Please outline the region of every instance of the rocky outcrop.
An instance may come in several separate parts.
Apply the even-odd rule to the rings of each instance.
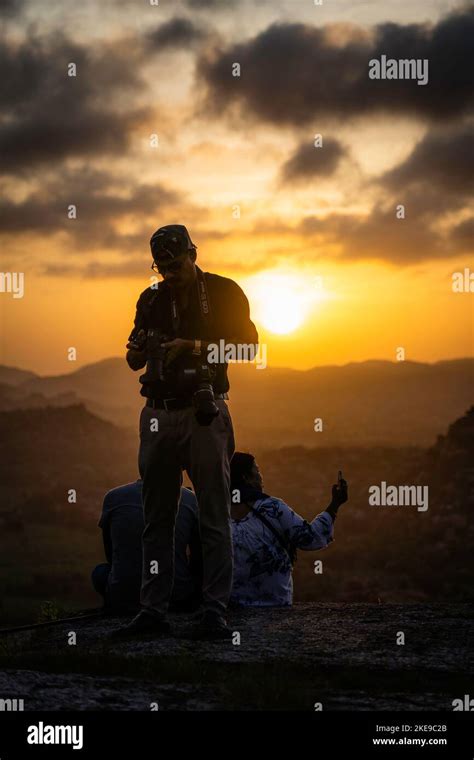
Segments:
[[[102,618],[16,635],[13,644],[2,636],[4,651],[0,658],[0,698],[24,698],[26,710],[150,710],[152,704],[163,710],[272,709],[314,710],[315,703],[321,703],[323,710],[452,710],[452,701],[472,691],[474,617],[471,605],[298,604],[292,609],[234,611],[228,616],[235,642],[196,642],[188,638],[189,618],[173,615],[173,637],[116,643],[106,637],[123,620]],[[76,645],[67,643],[75,632]]]

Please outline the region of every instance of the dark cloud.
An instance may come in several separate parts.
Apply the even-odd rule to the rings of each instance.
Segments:
[[[24,0],[0,0],[0,17],[13,17],[19,15],[24,5]]]
[[[197,43],[201,42],[207,35],[204,29],[198,26],[188,18],[180,17],[176,17],[161,25],[155,30],[149,34],[148,38],[150,46],[154,51],[158,52],[162,50],[171,48],[192,47]]]
[[[291,182],[310,179],[311,178],[324,178],[330,176],[336,169],[342,157],[346,154],[346,150],[339,141],[332,138],[324,138],[323,143],[321,147],[315,147],[313,143],[306,141],[300,144],[294,153],[284,164],[281,170],[281,180],[284,182]]]
[[[307,217],[298,228],[298,232],[321,251],[331,245],[336,245],[339,249],[341,258],[357,260],[372,259],[384,260],[393,264],[408,265],[424,260],[447,258],[467,253],[472,247],[472,239],[469,243],[467,232],[471,229],[472,221],[466,221],[462,230],[452,227],[444,232],[440,232],[435,225],[437,218],[426,208],[421,205],[411,204],[409,197],[404,204],[406,216],[403,220],[396,217],[397,203],[378,205],[366,217],[347,214],[331,214],[323,218]]]
[[[468,123],[457,126],[453,128],[429,132],[424,136],[404,162],[384,175],[381,180],[386,187],[397,190],[403,189],[409,186],[425,186],[428,191],[435,186],[442,193],[443,199],[446,194],[458,196],[468,196],[474,192],[474,136],[473,125]]]
[[[130,130],[146,115],[143,111],[129,113],[118,118],[109,112],[100,111],[96,112],[90,110],[79,114],[76,119],[71,113],[60,122],[49,112],[36,119],[32,116],[20,124],[7,124],[0,128],[0,149],[3,155],[2,166],[2,173],[27,173],[33,166],[59,160],[64,158],[89,154],[121,154],[128,146]]]
[[[474,248],[474,216],[467,219],[455,226],[451,233],[453,241],[458,245],[462,247],[467,251],[472,253]]]
[[[263,121],[283,125],[303,125],[325,117],[342,119],[380,112],[395,114],[410,114],[434,120],[459,116],[472,108],[474,98],[473,71],[470,52],[474,33],[474,7],[441,19],[435,26],[386,24],[376,26],[371,33],[355,28],[351,36],[342,37],[337,27],[314,27],[299,23],[290,24],[280,23],[274,24],[249,41],[215,49],[199,58],[197,70],[198,76],[207,86],[209,106],[213,106],[216,113],[233,104],[240,105],[243,112]],[[369,61],[382,55],[396,59],[419,58],[429,60],[429,82],[424,86],[410,80],[370,80],[368,74]],[[234,61],[241,64],[241,78],[231,76]]]
[[[65,233],[72,247],[79,250],[108,249],[128,254],[147,246],[151,230],[156,228],[158,216],[168,209],[177,206],[184,201],[180,194],[159,184],[150,185],[144,184],[118,189],[119,182],[105,172],[89,170],[62,172],[60,177],[52,179],[19,203],[3,198],[0,202],[0,231],[4,234],[38,233],[42,235]],[[143,225],[143,232],[129,234],[121,232],[117,225],[129,219],[135,226],[138,219]],[[77,219],[67,219],[67,209],[73,203],[77,209]]]
[[[4,173],[26,172],[38,164],[47,164],[71,156],[80,156],[96,153],[121,153],[128,147],[130,132],[149,112],[132,106],[123,111],[120,101],[143,88],[132,53],[125,55],[119,44],[109,48],[103,45],[96,49],[87,49],[57,35],[54,40],[30,39],[22,44],[6,43],[0,51],[0,66],[3,76],[3,85],[0,95],[0,104],[3,108],[4,118],[0,127],[0,148]],[[76,63],[77,77],[68,76],[68,63]]]
[[[239,4],[239,0],[185,0],[185,4],[190,8],[194,10],[223,10],[235,8],[236,5]]]
[[[69,275],[82,277],[86,279],[99,279],[107,277],[127,277],[152,276],[146,256],[148,252],[148,248],[142,239],[141,251],[136,255],[126,260],[119,262],[107,262],[95,260],[89,261],[84,265],[78,262],[64,261],[45,265],[41,270],[42,274],[54,276],[62,276]]]

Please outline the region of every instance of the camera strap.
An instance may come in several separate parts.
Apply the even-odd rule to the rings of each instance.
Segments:
[[[211,315],[211,308],[207,285],[205,276],[203,271],[198,267],[196,267],[197,275],[197,282],[199,302],[202,316],[205,322],[209,322]]]
[[[196,267],[196,271],[197,275],[196,280],[199,304],[202,318],[205,323],[209,322],[211,315],[211,310],[207,284],[203,271],[198,267]],[[173,333],[177,335],[180,323],[178,306],[177,301],[173,294],[171,294],[171,314]]]

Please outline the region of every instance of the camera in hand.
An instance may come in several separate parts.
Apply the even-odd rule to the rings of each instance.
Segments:
[[[141,350],[146,349],[146,371],[139,379],[143,385],[150,385],[159,382],[167,382],[166,369],[165,363],[167,350],[161,345],[169,340],[168,336],[162,335],[157,329],[149,329],[147,333],[146,340]]]
[[[201,357],[193,357],[194,361],[193,366],[175,366],[175,362],[167,364],[166,359],[168,350],[161,345],[173,339],[159,333],[157,329],[148,329],[146,344],[146,371],[139,379],[143,386],[148,388],[144,395],[153,398],[153,388],[159,384],[163,384],[172,390],[173,397],[181,397],[192,396],[196,419],[200,425],[208,426],[219,413],[219,409],[216,403],[212,384],[215,372]]]

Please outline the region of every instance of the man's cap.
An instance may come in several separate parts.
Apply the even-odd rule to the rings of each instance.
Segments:
[[[163,262],[170,261],[183,257],[196,247],[192,241],[186,227],[179,224],[173,224],[161,227],[154,232],[150,240],[150,244],[152,255],[154,260]]]

